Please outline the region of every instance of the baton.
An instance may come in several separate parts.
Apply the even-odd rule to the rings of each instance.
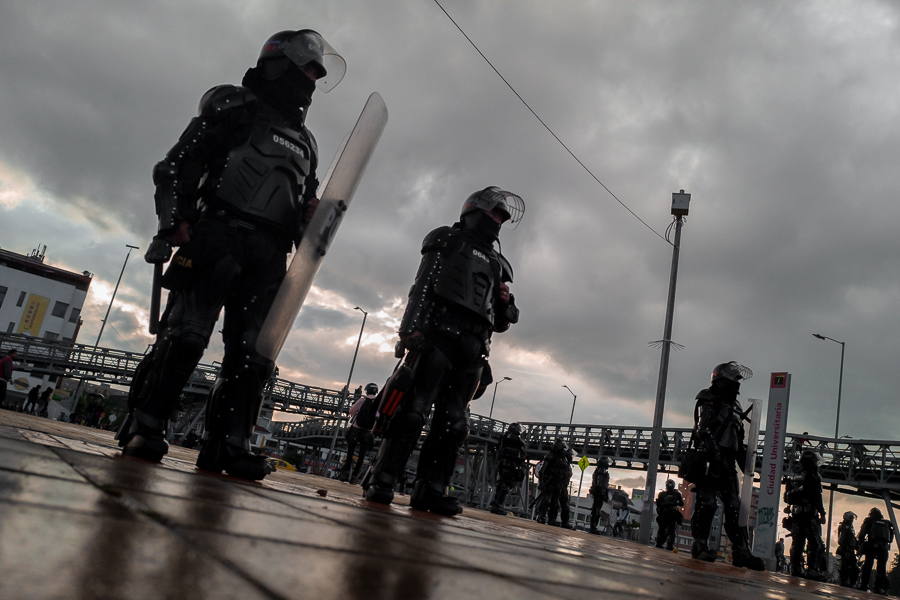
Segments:
[[[155,336],[158,332],[159,326],[159,319],[161,295],[161,280],[163,268],[163,263],[155,263],[154,267],[152,283],[150,312],[149,317],[149,333]]]

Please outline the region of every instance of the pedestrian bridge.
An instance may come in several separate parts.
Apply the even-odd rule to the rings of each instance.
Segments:
[[[784,463],[784,471],[789,474],[802,449],[815,449],[823,458],[822,476],[825,486],[834,486],[842,492],[882,497],[885,492],[900,500],[900,441],[833,438],[788,433]],[[0,352],[5,355],[9,348],[19,349],[18,370],[29,371],[35,376],[51,375],[127,387],[137,365],[145,354],[84,345],[41,340],[21,335],[0,333]],[[564,438],[574,450],[577,458],[586,455],[592,462],[605,455],[620,469],[646,470],[649,459],[652,428],[633,426],[521,422],[526,435],[528,460],[540,461],[557,438]],[[346,410],[350,404],[344,392],[300,384],[274,377],[266,388],[265,406],[278,412],[296,415],[301,419],[297,422],[272,422],[274,437],[282,441],[312,446],[329,446],[337,431],[337,444],[344,444],[340,429],[346,425]],[[470,419],[469,451],[473,453],[493,452],[508,424],[473,413]],[[665,428],[662,435],[659,462],[662,471],[674,473],[688,445],[690,428]],[[203,394],[211,389],[218,371],[217,364],[200,364],[191,377],[185,391]],[[761,431],[757,441],[758,457],[762,455],[765,431]]]

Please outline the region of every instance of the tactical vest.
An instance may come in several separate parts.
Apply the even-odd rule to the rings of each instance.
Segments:
[[[252,116],[251,133],[244,143],[231,149],[225,162],[218,174],[218,182],[211,186],[214,206],[225,207],[228,212],[254,223],[268,225],[295,240],[300,231],[300,202],[305,193],[305,183],[315,159],[315,146],[305,131],[297,131],[285,125],[282,118],[272,110],[261,108]]]

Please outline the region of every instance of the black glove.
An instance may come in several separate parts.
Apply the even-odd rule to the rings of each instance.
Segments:
[[[172,246],[167,240],[161,237],[154,237],[144,256],[145,262],[152,264],[162,264],[168,262],[172,254]]]

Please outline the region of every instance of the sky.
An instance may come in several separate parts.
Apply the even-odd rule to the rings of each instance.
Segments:
[[[673,191],[693,195],[681,242],[672,339],[684,348],[671,352],[663,424],[689,428],[696,393],[707,385],[714,365],[735,359],[756,373],[742,385],[742,398],[767,398],[770,372],[792,373],[789,431],[833,436],[844,347],[839,434],[868,439],[897,440],[900,427],[894,381],[900,315],[898,211],[893,195],[900,187],[900,77],[900,5],[870,0],[731,3],[697,0],[687,2],[402,1],[110,1],[0,1],[0,248],[25,254],[45,244],[48,265],[94,274],[79,341],[93,344],[127,253],[126,243],[142,247],[130,256],[101,345],[142,352],[152,340],[146,331],[151,269],[140,257],[156,229],[151,168],[179,138],[207,88],[240,81],[268,36],[283,29],[317,29],[347,61],[346,78],[327,95],[316,93],[308,120],[326,166],[372,91],[382,94],[391,119],[278,361],[281,377],[336,390],[346,384],[363,317],[357,306],[368,312],[351,386],[385,382],[395,363],[391,352],[423,238],[433,228],[454,223],[468,194],[493,184],[523,196],[527,213],[518,228],[501,232],[502,251],[512,264],[521,322],[493,339],[491,359],[495,378],[511,377],[472,405],[473,412],[487,415],[495,391],[494,417],[504,420],[568,422],[574,399],[574,423],[635,426],[652,424],[661,351],[649,343],[663,338],[673,247],[666,239]],[[219,360],[222,343],[214,338],[203,361]],[[844,343],[815,339],[814,332]]]

